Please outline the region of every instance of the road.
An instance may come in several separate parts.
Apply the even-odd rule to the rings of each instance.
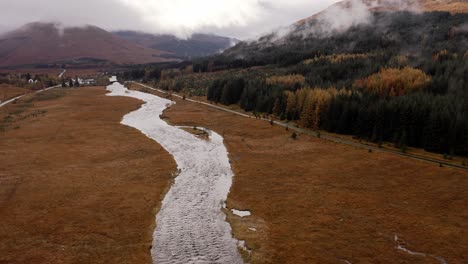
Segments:
[[[58,78],[62,78],[66,72],[68,70],[64,69],[62,71],[58,76]]]
[[[448,167],[460,169],[468,171],[468,167],[460,165],[450,163],[445,161],[402,152],[400,151],[376,147],[349,140],[336,137],[328,135],[324,135],[307,129],[300,128],[284,122],[278,121],[273,121],[273,123],[280,126],[289,128],[290,130],[309,135],[334,142],[371,150],[374,151],[389,153],[397,155],[404,157],[435,164],[439,166],[442,165]],[[254,119],[257,117],[229,109],[208,103],[200,101],[186,98],[186,100],[192,102],[204,105],[248,118],[252,118]],[[143,87],[163,93],[167,93],[167,91],[162,90],[137,82],[133,82]],[[270,119],[261,118],[259,119],[267,122],[271,122]],[[182,96],[175,94],[172,95],[182,99]]]

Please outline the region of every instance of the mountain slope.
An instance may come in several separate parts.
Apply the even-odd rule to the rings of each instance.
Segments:
[[[158,50],[162,50],[170,52],[181,58],[200,57],[215,54],[221,52],[226,49],[231,47],[239,42],[238,40],[230,38],[207,34],[195,34],[186,40],[178,38],[172,35],[156,35],[132,31],[119,31],[114,34],[129,41],[140,45],[146,47]]]
[[[314,57],[318,54],[329,53],[355,53],[370,47],[377,50],[384,45],[398,47],[407,52],[418,53],[422,50],[416,48],[424,45],[427,50],[438,51],[437,47],[426,40],[444,40],[453,43],[458,43],[459,48],[466,48],[468,44],[466,37],[468,31],[466,25],[468,12],[460,12],[465,9],[460,8],[458,12],[422,12],[422,6],[431,6],[431,10],[436,10],[450,9],[454,6],[464,6],[468,2],[445,0],[436,1],[430,0],[377,0],[346,0],[333,5],[319,13],[264,36],[255,41],[240,43],[234,47],[225,51],[222,56],[238,59],[234,65],[241,64],[256,65],[260,62],[281,63],[296,61],[300,58]],[[433,37],[437,35],[437,39]]]
[[[335,9],[351,9],[357,5],[361,5],[369,11],[375,12],[378,11],[382,12],[397,11],[431,12],[434,11],[443,11],[453,13],[468,13],[468,1],[461,0],[361,0],[345,0],[335,4],[320,12],[312,16],[299,21],[297,24],[301,24],[312,19],[317,19],[323,16],[328,12],[332,11]]]
[[[50,23],[32,23],[26,25],[19,29],[4,35],[0,37],[0,66],[31,65],[40,64],[63,63],[76,62],[77,60],[98,61],[105,61],[118,64],[126,64],[145,63],[165,61],[169,59],[160,56],[167,55],[167,52],[151,49],[132,43],[104,30],[94,26],[89,26],[78,28],[69,28],[61,29],[58,25]]]

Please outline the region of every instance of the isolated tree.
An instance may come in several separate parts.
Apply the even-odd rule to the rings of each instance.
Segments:
[[[297,135],[294,131],[291,136],[292,139],[295,140],[297,139]]]
[[[402,135],[399,142],[399,146],[400,148],[403,153],[406,153],[407,147],[407,139],[406,130],[403,130]]]

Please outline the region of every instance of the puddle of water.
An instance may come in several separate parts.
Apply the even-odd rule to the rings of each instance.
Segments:
[[[210,130],[210,140],[203,140],[179,128],[168,125],[165,121],[160,119],[160,115],[172,102],[154,95],[126,89],[121,83],[115,83],[107,87],[110,92],[109,96],[124,96],[136,98],[146,102],[141,108],[124,116],[121,123],[137,129],[150,138],[156,141],[174,157],[180,172],[164,199],[160,210],[156,217],[156,229],[153,236],[153,246],[151,251],[154,263],[244,263],[237,248],[237,241],[231,236],[231,227],[225,220],[226,216],[221,209],[227,197],[232,181],[233,173],[231,169],[226,148],[220,135]]]
[[[244,211],[233,209],[230,211],[235,215],[239,216],[240,217],[246,217],[251,215],[251,212],[246,210]]]

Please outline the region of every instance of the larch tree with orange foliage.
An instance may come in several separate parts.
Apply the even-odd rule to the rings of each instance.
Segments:
[[[404,69],[385,68],[380,70],[379,72],[361,80],[357,80],[354,84],[355,87],[366,90],[367,92],[374,93],[384,97],[387,96],[401,96],[410,93],[410,92],[422,89],[431,83],[431,77],[426,74],[421,70],[409,67],[402,68]]]

